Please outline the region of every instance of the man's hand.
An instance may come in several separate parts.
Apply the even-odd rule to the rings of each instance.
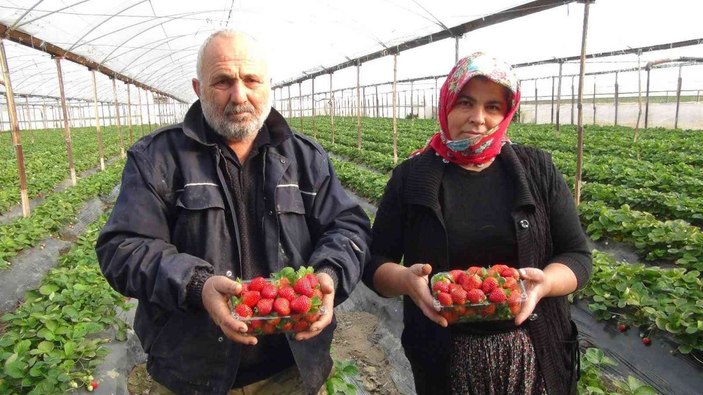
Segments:
[[[253,345],[257,344],[257,337],[246,335],[247,326],[244,322],[234,319],[228,302],[231,296],[240,294],[242,287],[240,283],[233,281],[227,277],[223,276],[212,276],[204,283],[202,291],[202,299],[203,305],[209,314],[211,318],[222,330],[227,337],[236,342],[247,345]]]
[[[332,322],[334,306],[334,300],[335,292],[334,283],[331,277],[325,273],[316,273],[320,285],[320,289],[323,295],[321,305],[324,310],[319,319],[311,325],[308,331],[300,332],[295,335],[295,339],[299,341],[306,340],[318,335],[320,332]]]

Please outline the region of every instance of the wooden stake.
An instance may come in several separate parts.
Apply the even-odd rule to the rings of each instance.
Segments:
[[[69,171],[72,186],[76,186],[77,182],[72,150],[71,135],[69,125],[68,114],[67,110],[61,66],[61,57],[54,57],[57,69],[59,87],[63,113],[66,149],[67,149],[67,155]]]
[[[121,131],[121,125],[119,113],[119,106],[116,87],[116,79],[112,77],[113,92],[115,103],[115,114],[117,130],[119,138],[120,146],[120,154],[122,159],[124,159],[126,155],[125,154],[124,144],[123,137]]]
[[[575,179],[575,189],[574,193],[575,197],[575,202],[577,206],[580,204],[581,185],[583,164],[583,110],[582,106],[583,90],[585,71],[585,63],[588,23],[589,10],[590,0],[585,0],[584,7],[584,14],[580,65],[580,71],[578,93],[578,121],[577,130],[578,134],[577,149],[577,159]]]
[[[100,121],[100,117],[98,111],[97,86],[96,79],[95,70],[91,70],[93,86],[93,96],[94,102],[95,116],[97,136],[98,152],[100,167],[101,171],[105,170],[104,152],[102,138],[101,128]]]
[[[20,188],[20,194],[23,217],[29,217],[31,212],[27,189],[27,183],[23,152],[20,136],[20,132],[16,106],[12,87],[4,44],[4,39],[0,37],[0,66],[2,69],[4,88],[7,100],[7,106],[10,123],[11,136],[17,160],[17,164]]]

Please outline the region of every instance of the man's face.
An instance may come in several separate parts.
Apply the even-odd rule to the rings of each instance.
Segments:
[[[203,54],[200,80],[193,80],[194,88],[201,101],[204,116],[209,125],[218,133],[230,141],[239,141],[255,137],[270,112],[271,106],[267,67],[265,60],[249,38],[238,35],[231,37],[219,36],[212,39]]]

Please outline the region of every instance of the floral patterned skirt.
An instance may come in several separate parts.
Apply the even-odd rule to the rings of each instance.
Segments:
[[[509,332],[487,335],[479,335],[456,333],[452,335],[453,351],[450,358],[450,386],[453,394],[494,395],[511,394],[542,395],[547,393],[544,381],[538,370],[534,349],[526,328],[519,328]]]

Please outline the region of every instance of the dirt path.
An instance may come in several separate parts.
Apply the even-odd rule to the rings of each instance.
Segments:
[[[333,360],[344,361],[353,361],[357,367],[359,372],[355,379],[355,383],[358,388],[358,394],[396,395],[400,394],[391,378],[390,373],[391,369],[386,355],[374,340],[373,334],[378,322],[378,318],[368,312],[336,312],[338,325],[335,331],[331,352]],[[128,381],[129,395],[148,395],[152,380],[146,371],[144,364],[138,364],[131,372]]]

